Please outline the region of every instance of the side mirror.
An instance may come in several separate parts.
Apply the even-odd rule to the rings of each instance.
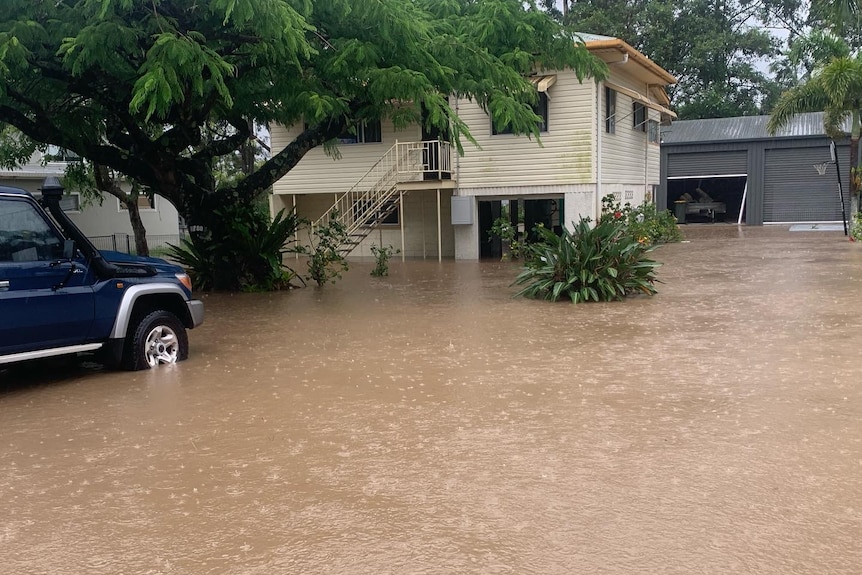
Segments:
[[[68,239],[64,241],[63,250],[63,258],[67,260],[71,260],[74,258],[76,250],[74,240]]]

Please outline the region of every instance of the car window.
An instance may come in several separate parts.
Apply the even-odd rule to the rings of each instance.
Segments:
[[[0,262],[17,262],[50,261],[61,259],[63,252],[63,242],[42,216],[34,205],[27,201],[12,199],[2,199],[0,203]]]

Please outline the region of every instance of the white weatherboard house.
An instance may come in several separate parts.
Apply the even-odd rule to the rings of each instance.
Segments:
[[[337,210],[353,237],[353,245],[346,246],[343,252],[367,257],[373,244],[400,248],[403,257],[451,258],[473,260],[483,257],[499,257],[499,246],[488,240],[488,229],[500,214],[503,201],[520,207],[528,231],[538,222],[557,229],[585,216],[597,218],[602,197],[612,193],[622,203],[638,204],[653,200],[660,181],[659,125],[675,119],[665,90],[676,78],[620,39],[582,34],[587,49],[609,65],[609,77],[601,83],[588,78],[581,84],[572,71],[540,72],[530,78],[540,95],[536,113],[542,117],[541,141],[507,133],[495,133],[490,118],[477,103],[452,97],[452,104],[481,147],[466,143],[463,157],[456,154],[453,147],[417,126],[397,132],[388,122],[366,126],[340,140],[340,160],[327,156],[321,147],[311,151],[273,187],[272,206],[275,211],[296,208],[298,214],[315,221]],[[292,140],[303,126],[272,126],[272,147],[279,148]]]
[[[66,191],[61,205],[71,220],[101,249],[113,249],[128,251],[134,248],[134,238],[127,210],[115,197],[105,194],[102,204],[85,205],[79,193]],[[61,151],[50,145],[43,162],[43,154],[37,151],[26,164],[15,170],[0,170],[0,185],[25,189],[38,197],[45,178],[49,176],[63,177],[67,163]],[[151,200],[145,197],[139,199],[140,215],[146,230],[150,248],[164,245],[168,242],[178,244],[179,236],[179,218],[177,209],[169,202],[158,195]]]

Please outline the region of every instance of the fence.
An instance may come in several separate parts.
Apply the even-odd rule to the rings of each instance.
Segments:
[[[130,254],[135,252],[135,243],[132,235],[124,233],[115,233],[115,234],[99,236],[88,237],[98,250],[111,250]],[[185,237],[185,234],[173,235],[147,235],[147,244],[151,254],[156,256],[161,255],[169,248],[169,244],[179,245],[181,238]]]

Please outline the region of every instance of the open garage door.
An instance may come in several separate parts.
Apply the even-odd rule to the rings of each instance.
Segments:
[[[740,220],[741,211],[743,216],[741,220],[744,221],[744,213],[742,209],[746,191],[747,175],[744,173],[718,176],[714,175],[675,177],[667,178],[667,195],[669,209],[674,210],[675,202],[682,200],[687,202],[686,222],[691,223],[719,221],[727,221],[736,222]]]
[[[829,150],[822,148],[766,149],[764,179],[764,223],[821,222],[842,222],[841,200],[838,191],[838,175],[834,164],[828,164],[822,176],[814,166],[829,161]],[[849,206],[849,196],[845,200]]]

